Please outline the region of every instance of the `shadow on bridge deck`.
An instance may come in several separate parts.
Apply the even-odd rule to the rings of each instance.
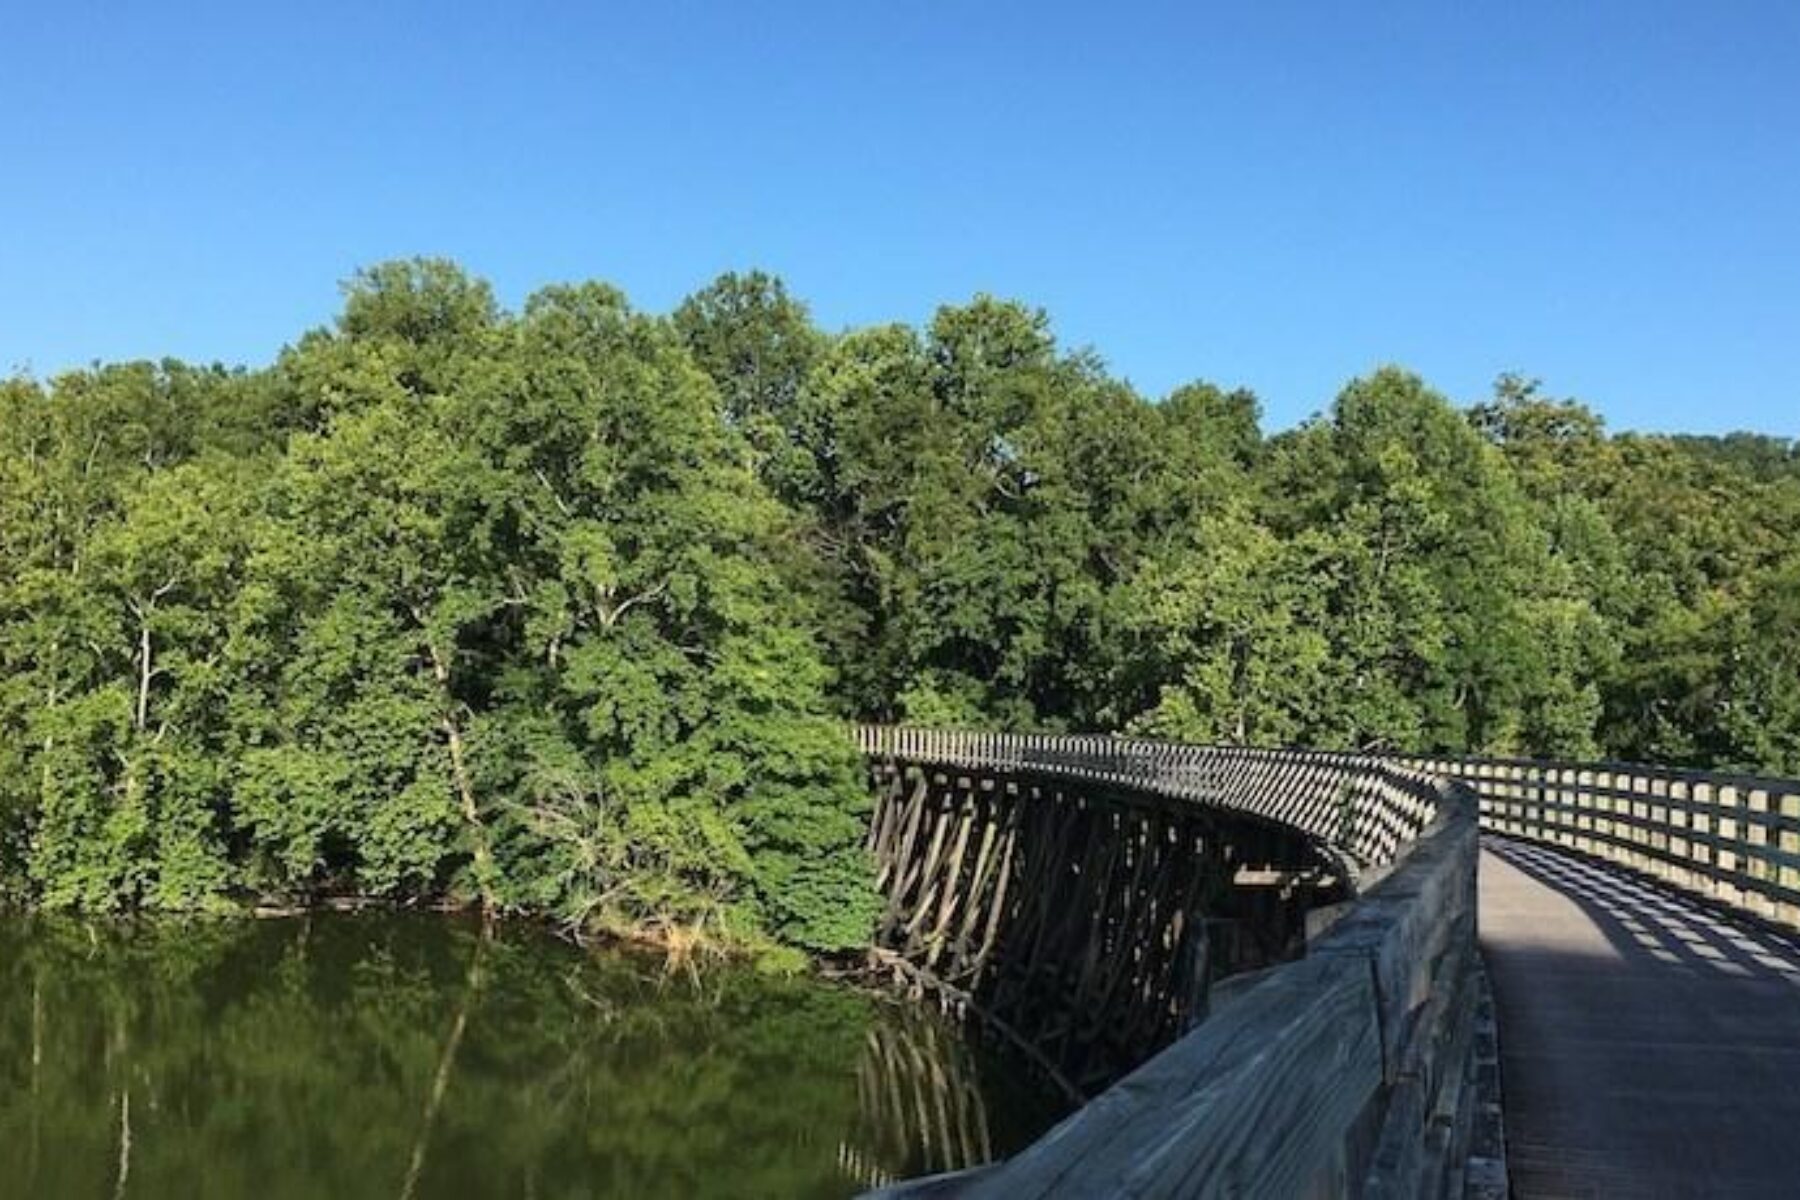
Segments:
[[[1705,908],[1594,862],[1534,845],[1487,838],[1480,867],[1481,939],[1497,1000],[1512,1188],[1519,1197],[1800,1197],[1800,945],[1774,934],[1742,927]]]

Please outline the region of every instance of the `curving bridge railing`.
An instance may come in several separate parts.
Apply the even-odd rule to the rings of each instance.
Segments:
[[[1474,1017],[1480,987],[1475,942],[1476,808],[1472,791],[1421,767],[1365,755],[1195,747],[1107,737],[993,734],[865,727],[856,736],[883,779],[947,780],[945,811],[954,815],[956,776],[970,797],[1009,793],[1018,808],[1091,805],[1117,795],[1284,828],[1300,835],[1340,872],[1352,900],[1305,947],[1304,956],[1236,982],[1202,1021],[1013,1158],[973,1172],[898,1185],[892,1194],[1015,1197],[1063,1195],[1426,1196],[1454,1191],[1472,1126]],[[1072,922],[1094,940],[1151,958],[1185,927],[1178,910],[1130,897],[1104,901]],[[946,845],[968,834],[901,835],[904,788],[896,786],[875,825],[910,845]],[[916,886],[930,869],[884,875],[905,880],[925,913],[978,872],[954,868],[933,891]],[[987,884],[1009,906],[1025,904],[1027,887]],[[1162,834],[1154,832],[1129,853],[1148,863]],[[936,827],[967,830],[974,802]],[[951,854],[915,851],[903,861],[951,860]],[[1003,857],[1000,879],[1029,875]],[[1082,904],[1080,888],[1064,877],[1071,907]],[[1115,930],[1128,921],[1140,928],[1124,939]],[[1167,1004],[1165,993],[1148,989],[1151,1003]],[[929,925],[915,913],[903,926]]]
[[[866,756],[965,768],[1073,778],[1208,805],[1264,820],[1301,832],[1346,873],[1346,882],[1369,881],[1400,855],[1436,813],[1443,796],[1443,783],[1424,768],[1381,757],[1334,752],[1213,747],[1098,735],[992,733],[862,725],[856,730],[859,747]]]

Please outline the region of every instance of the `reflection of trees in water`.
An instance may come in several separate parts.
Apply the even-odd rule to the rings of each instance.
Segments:
[[[441,1053],[432,1088],[426,1103],[401,1193],[401,1200],[410,1200],[416,1193],[437,1113],[445,1097],[471,1013],[481,996],[482,963],[491,940],[492,925],[486,925],[471,954],[468,973],[455,1017]]]
[[[964,1165],[1011,1150],[1038,1130],[1024,1127],[1011,1142],[982,1104],[981,1059],[939,1018],[813,980],[772,979],[744,969],[670,977],[655,962],[622,955],[587,955],[530,930],[507,927],[485,940],[478,926],[434,917],[365,915],[273,921],[93,926],[9,917],[0,926],[0,1194],[267,1197],[444,1195],[835,1196],[868,1179]]]

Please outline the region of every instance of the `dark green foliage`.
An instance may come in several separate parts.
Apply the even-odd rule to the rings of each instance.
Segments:
[[[1059,349],[1043,312],[987,297],[938,311],[922,330],[890,325],[827,336],[771,276],[726,275],[663,319],[642,315],[602,284],[547,288],[512,315],[451,263],[386,263],[354,278],[335,328],[311,332],[260,373],[138,363],[0,385],[0,898],[84,908],[207,907],[236,898],[355,891],[407,900],[458,898],[668,936],[842,950],[866,938],[875,903],[861,842],[866,802],[840,722],[856,717],[996,727],[1127,729],[1204,741],[1584,756],[1800,771],[1800,458],[1781,439],[1608,436],[1596,415],[1511,376],[1467,413],[1394,368],[1351,382],[1324,416],[1266,439],[1253,396],[1196,383],[1149,404],[1087,354]]]
[[[236,894],[304,896],[343,889],[402,898],[452,896],[682,937],[844,950],[866,939],[874,903],[861,837],[867,799],[829,696],[814,606],[793,582],[793,519],[758,480],[712,386],[666,323],[632,314],[616,292],[597,286],[545,290],[517,318],[500,315],[484,287],[442,262],[384,265],[356,279],[337,330],[309,335],[268,377],[295,426],[260,448],[177,388],[242,389],[237,377],[126,369],[9,387],[4,505],[7,584],[0,598],[6,689],[0,696],[8,888],[57,907],[199,907]]]

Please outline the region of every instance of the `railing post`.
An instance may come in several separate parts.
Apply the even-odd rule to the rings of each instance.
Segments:
[[[1793,828],[1794,823],[1800,822],[1800,792],[1790,788],[1780,793],[1777,804],[1778,814],[1782,822],[1776,841],[1776,848],[1784,854],[1800,854],[1800,832]],[[1793,898],[1796,888],[1800,888],[1800,871],[1783,861],[1776,866],[1776,877],[1781,893],[1776,903],[1775,912],[1776,919],[1789,926],[1800,924],[1800,909],[1796,908]]]
[[[1692,865],[1695,860],[1695,844],[1692,830],[1694,817],[1690,784],[1685,778],[1671,778],[1667,785],[1671,833],[1669,851],[1672,857],[1679,859],[1682,865],[1674,870],[1673,877],[1679,885],[1689,890],[1697,890],[1695,872]]]
[[[1623,861],[1624,849],[1619,843],[1619,823],[1616,818],[1618,802],[1616,774],[1609,769],[1595,773],[1596,789],[1595,807],[1603,816],[1605,838],[1603,856],[1614,861]]]
[[[1638,820],[1634,826],[1635,868],[1643,873],[1656,876],[1657,859],[1649,851],[1654,845],[1654,820],[1649,777],[1634,771],[1632,776],[1633,814]]]
[[[1748,873],[1757,883],[1754,911],[1761,915],[1772,918],[1774,914],[1774,899],[1770,885],[1772,865],[1767,855],[1769,839],[1766,820],[1751,819],[1748,842],[1752,848],[1753,862]],[[1749,811],[1760,818],[1770,812],[1769,792],[1764,788],[1752,788],[1749,793]]]
[[[1660,775],[1646,776],[1648,796],[1646,806],[1650,822],[1649,845],[1653,852],[1650,856],[1652,873],[1657,879],[1672,880],[1674,873],[1669,862],[1671,838],[1670,825],[1670,808],[1667,803],[1657,804],[1658,799],[1666,801],[1668,794],[1668,780]]]
[[[1577,814],[1580,825],[1584,832],[1577,842],[1577,849],[1587,853],[1596,853],[1597,842],[1594,835],[1598,824],[1598,817],[1593,805],[1591,790],[1594,776],[1592,771],[1584,768],[1562,771],[1566,801]]]
[[[1730,861],[1723,867],[1737,877],[1727,881],[1722,879],[1720,887],[1729,887],[1729,901],[1741,907],[1745,905],[1746,893],[1743,883],[1747,855],[1745,851],[1746,839],[1741,797],[1736,785],[1726,784],[1717,789],[1719,806],[1722,811],[1721,838],[1729,842],[1731,850],[1723,852]]]

